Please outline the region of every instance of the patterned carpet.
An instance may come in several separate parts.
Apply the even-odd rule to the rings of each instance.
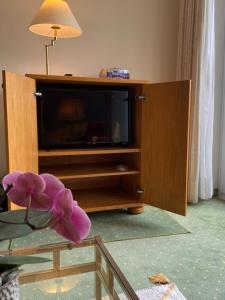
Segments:
[[[124,211],[109,211],[89,214],[92,224],[91,231],[88,238],[100,235],[105,242],[120,241],[124,240],[148,238],[162,236],[167,236],[187,233],[190,232],[181,225],[172,217],[163,211],[153,207],[146,206],[144,213],[136,215],[131,215]],[[51,230],[48,229],[43,231],[38,231],[22,238],[13,240],[12,245],[13,248],[39,245],[49,243],[59,242],[63,240],[58,234]],[[1,243],[0,247],[3,248],[3,244],[7,249],[8,242]]]
[[[160,272],[166,275],[171,281],[175,283],[187,299],[192,300],[225,300],[225,294],[225,201],[215,200],[203,201],[196,205],[189,205],[187,218],[171,214],[171,216],[192,232],[191,234],[155,238],[136,241],[127,241],[107,244],[110,251],[134,288],[137,290],[149,287],[147,276]]]
[[[168,213],[168,215],[190,231],[190,234],[182,234],[148,238],[119,241],[105,244],[135,290],[147,288],[151,286],[148,280],[148,276],[160,272],[166,275],[171,281],[175,283],[187,299],[192,300],[197,300],[201,299],[208,300],[225,300],[225,203],[225,201],[215,200],[203,201],[196,205],[190,205],[188,209],[188,217],[183,217]],[[73,288],[61,294],[59,287],[61,283],[30,285],[21,287],[21,300],[52,299],[60,300],[63,299],[88,300],[94,298],[93,290],[94,282],[94,277],[92,273],[87,275],[82,275],[78,278],[74,277],[68,282],[64,282],[64,286],[73,287]],[[77,261],[82,262],[87,261],[94,256],[90,248],[89,254],[85,249],[78,249],[64,258],[67,264]],[[50,286],[58,292],[57,294],[50,294],[46,289]],[[31,244],[35,242],[30,239]]]

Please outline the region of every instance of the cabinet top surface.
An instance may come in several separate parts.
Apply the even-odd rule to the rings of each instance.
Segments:
[[[82,77],[66,76],[48,75],[30,74],[26,74],[26,76],[35,79],[36,81],[47,82],[55,82],[70,83],[75,82],[73,83],[86,84],[88,83],[93,84],[110,84],[115,85],[113,84],[120,85],[133,85],[150,84],[150,81],[144,80],[121,79],[112,78]]]

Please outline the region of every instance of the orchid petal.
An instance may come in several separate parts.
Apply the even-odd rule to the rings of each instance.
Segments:
[[[49,197],[49,196],[44,193],[37,193],[39,194],[34,194],[32,197],[31,204],[31,208],[34,209],[44,211],[50,210],[52,208],[53,204],[53,199]]]
[[[43,192],[45,188],[45,182],[43,178],[36,174],[31,172],[27,172],[23,174],[21,174],[19,175],[16,180],[14,185],[17,190],[30,192],[35,193]]]
[[[14,188],[13,188],[8,192],[8,196],[10,200],[11,201],[16,204],[23,207],[27,207],[28,206],[28,202],[27,193],[24,191],[20,191]]]
[[[46,194],[51,198],[54,199],[58,193],[58,192],[64,188],[65,188],[64,184],[56,177],[50,174],[49,174],[45,173],[47,174],[42,174],[40,175],[44,180],[46,184],[46,186],[44,192]]]
[[[66,239],[74,242],[75,243],[79,243],[81,240],[79,233],[76,230],[68,220],[64,220],[59,223],[59,222],[54,226],[52,226],[52,230],[53,229],[60,235]]]
[[[15,172],[10,173],[3,178],[2,183],[5,190],[7,189],[8,185],[13,185],[18,177],[18,176],[22,174],[22,172],[15,171]]]
[[[61,218],[58,214],[58,212],[54,207],[52,211],[51,228],[53,229],[59,234],[65,238],[74,242],[77,243],[79,242],[87,236],[90,230],[91,224],[90,220],[84,210],[82,209],[74,203],[73,204],[72,214],[70,218]]]
[[[76,205],[73,205],[72,215],[71,218],[71,222],[75,228],[75,229],[78,233],[80,237],[80,240],[84,239],[89,233],[91,225],[90,219],[83,209]]]
[[[61,218],[67,217],[67,218],[71,217],[72,213],[73,203],[73,196],[71,190],[65,188],[58,192],[58,193],[55,198],[54,203],[54,209]]]

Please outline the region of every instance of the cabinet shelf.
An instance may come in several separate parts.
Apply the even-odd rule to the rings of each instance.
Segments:
[[[97,164],[84,164],[80,165],[72,165],[70,166],[66,165],[62,165],[46,166],[40,167],[40,173],[50,173],[56,176],[61,180],[72,179],[76,179],[96,177],[113,176],[130,175],[135,174],[139,174],[139,171],[134,169],[130,168],[129,167],[127,171],[119,171],[115,169],[115,165],[113,164],[103,164],[105,165]]]
[[[73,190],[74,198],[78,203],[86,212],[90,212],[103,211],[117,209],[137,207],[143,204],[133,196],[133,197],[126,192],[119,188],[115,188],[111,189],[107,188],[102,188],[100,189],[95,189],[77,190]]]
[[[47,157],[66,156],[87,155],[92,155],[107,154],[111,154],[130,153],[136,153],[141,152],[141,149],[140,148],[130,147],[128,148],[108,148],[88,149],[64,149],[44,150],[39,150],[38,155],[40,157]]]

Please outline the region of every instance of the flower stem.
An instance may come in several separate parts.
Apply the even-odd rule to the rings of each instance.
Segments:
[[[30,223],[29,218],[29,214],[31,205],[31,201],[32,201],[30,194],[28,200],[28,205],[26,211],[25,218],[24,222],[25,220],[25,224],[26,224],[33,230],[41,230],[46,228],[49,227],[51,220],[48,220],[44,225],[39,227],[34,225]]]
[[[27,208],[25,213],[24,222],[12,222],[3,220],[2,221],[0,217],[0,223],[2,223],[12,225],[25,225],[29,226],[32,230],[41,230],[49,227],[51,222],[51,219],[47,220],[44,225],[39,227],[32,224],[29,220],[29,216],[31,204],[32,199],[30,195],[28,197],[28,203]],[[4,193],[0,198],[0,208],[2,204],[7,196],[7,194],[13,186],[14,185],[8,185]],[[9,246],[10,248],[10,245]]]
[[[8,185],[2,196],[0,198],[0,208],[6,198],[8,193],[13,186],[14,185]]]
[[[35,230],[36,228],[34,225],[29,222],[29,215],[31,203],[31,199],[32,201],[30,194],[28,197],[28,203],[25,215],[24,223],[28,225],[32,230]]]
[[[12,250],[11,249],[12,241],[12,239],[9,240],[8,251]]]

